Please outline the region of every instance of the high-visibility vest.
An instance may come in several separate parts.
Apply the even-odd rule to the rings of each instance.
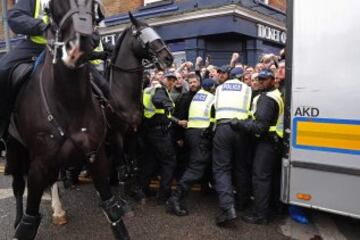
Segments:
[[[48,0],[36,0],[35,5],[35,9],[34,18],[36,19],[40,17],[41,16],[44,23],[48,25],[49,21],[48,17],[45,12],[44,9],[45,2],[48,2]],[[44,36],[40,35],[36,36],[31,36],[30,38],[34,43],[39,44],[46,44],[47,42],[46,38]]]
[[[211,118],[211,108],[214,102],[214,95],[209,92],[204,90],[205,89],[200,89],[194,96],[190,105],[189,112],[188,120],[188,124],[187,127],[190,128],[207,128],[209,127],[211,122],[214,122],[214,119]]]
[[[222,84],[217,88],[215,96],[215,100],[216,120],[227,119],[231,119],[236,118],[240,120],[248,118],[250,114],[251,97],[252,91],[250,87],[237,79],[231,79],[233,80],[228,80]]]
[[[279,110],[278,117],[276,124],[274,126],[270,126],[269,131],[270,132],[276,132],[276,133],[279,137],[283,138],[283,133],[284,113],[284,102],[281,96],[281,92],[277,89],[274,90],[266,93],[266,95],[274,100],[275,100],[278,105]],[[259,99],[260,95],[253,99],[252,108],[251,112],[254,119],[255,119],[256,106]]]
[[[100,42],[98,46],[92,51],[96,52],[100,52],[104,51],[103,45],[101,39]],[[97,59],[90,61],[93,65],[97,65],[96,66],[101,64],[102,62],[103,64],[103,60],[101,59]]]
[[[154,96],[157,89],[162,87],[163,86],[159,83],[156,84],[145,89],[143,93],[143,98],[144,114],[145,118],[151,118],[156,114],[164,114],[166,113],[165,109],[158,109],[153,105],[152,101],[152,97]],[[171,100],[171,98],[167,90],[166,91],[166,92],[170,100]],[[170,117],[171,117],[171,115],[167,116]]]

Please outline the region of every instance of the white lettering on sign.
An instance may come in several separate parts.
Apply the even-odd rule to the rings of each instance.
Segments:
[[[258,24],[258,37],[284,44],[286,43],[286,32],[278,30],[274,28],[267,26],[261,25],[263,24]]]
[[[102,38],[104,42],[109,42],[113,45],[114,45],[116,44],[117,34],[112,34],[108,35],[102,36]]]

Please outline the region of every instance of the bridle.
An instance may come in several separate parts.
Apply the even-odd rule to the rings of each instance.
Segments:
[[[158,57],[157,57],[160,52],[164,50],[170,51],[159,35],[150,27],[145,27],[141,29],[137,29],[134,25],[131,28],[132,36],[141,43],[143,50],[145,50],[147,55],[150,60],[143,58],[141,65],[133,68],[124,68],[116,65],[115,61],[112,61],[109,66],[113,69],[116,70],[129,73],[135,73],[140,72],[144,70],[159,66],[161,65]],[[150,44],[157,40],[161,40],[162,46],[157,49],[151,49]]]
[[[93,32],[93,23],[92,0],[70,0],[70,8],[62,18],[59,24],[55,22],[51,13],[48,13],[50,24],[55,33],[55,38],[48,40],[47,47],[53,56],[53,63],[55,64],[57,60],[57,52],[60,47],[64,48],[68,41],[60,41],[61,37],[61,33],[67,21],[69,21],[72,17],[74,30],[79,38],[80,35],[90,36]],[[44,79],[43,75],[44,71],[42,69],[39,82],[40,86],[40,95],[41,101],[46,113],[47,120],[50,124],[57,132],[60,137],[62,143],[69,139],[76,149],[77,149],[88,159],[90,163],[93,163],[98,152],[101,147],[102,143],[97,146],[95,150],[89,152],[85,152],[82,146],[76,142],[76,141],[61,125],[57,120],[51,111],[45,92],[43,83]],[[105,114],[103,108],[101,108],[103,112],[102,114],[104,123],[104,131],[103,138],[105,138],[107,131]],[[85,127],[79,130],[84,133],[88,131]],[[52,133],[49,138],[56,138]]]
[[[73,20],[73,26],[77,36],[77,39],[79,39],[81,35],[90,36],[93,32],[93,17],[92,6],[93,0],[70,0],[70,8],[62,18],[58,24],[54,21],[52,13],[48,10],[49,22],[51,28],[55,33],[54,39],[48,40],[47,47],[52,55],[53,57],[53,64],[57,63],[58,48],[64,48],[68,41],[68,40],[59,41],[62,37],[61,32],[63,29],[65,24],[71,19]]]

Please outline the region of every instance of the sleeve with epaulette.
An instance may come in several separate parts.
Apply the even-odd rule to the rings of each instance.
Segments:
[[[169,98],[165,88],[161,87],[162,88],[157,88],[153,97],[152,98],[152,102],[156,108],[160,109],[164,109],[168,112],[172,113],[173,111],[173,104],[171,100]]]
[[[34,19],[35,4],[35,0],[19,0],[11,10],[9,10],[8,17],[8,22],[10,27],[14,33],[32,36],[41,35],[46,28],[46,24],[44,23],[42,19]]]
[[[277,122],[276,121],[278,113],[278,107],[277,103],[273,99],[269,97],[264,94],[262,94],[259,99],[257,103],[256,111],[255,115],[255,119],[250,119],[245,121],[243,127],[248,131],[254,134],[261,135],[266,134],[269,130],[270,126]]]

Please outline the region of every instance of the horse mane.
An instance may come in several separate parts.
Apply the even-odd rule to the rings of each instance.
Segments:
[[[111,59],[111,63],[115,64],[116,58],[117,58],[117,54],[124,39],[126,35],[131,28],[131,26],[129,26],[123,31],[117,40],[113,53],[113,55]],[[138,26],[143,27],[148,27],[148,24],[145,23],[141,21],[137,20],[137,22]]]
[[[122,43],[126,35],[130,28],[131,27],[127,27],[121,34],[117,40],[116,45],[115,43],[115,47],[113,51],[113,55],[111,59],[111,63],[115,64],[116,59]]]

